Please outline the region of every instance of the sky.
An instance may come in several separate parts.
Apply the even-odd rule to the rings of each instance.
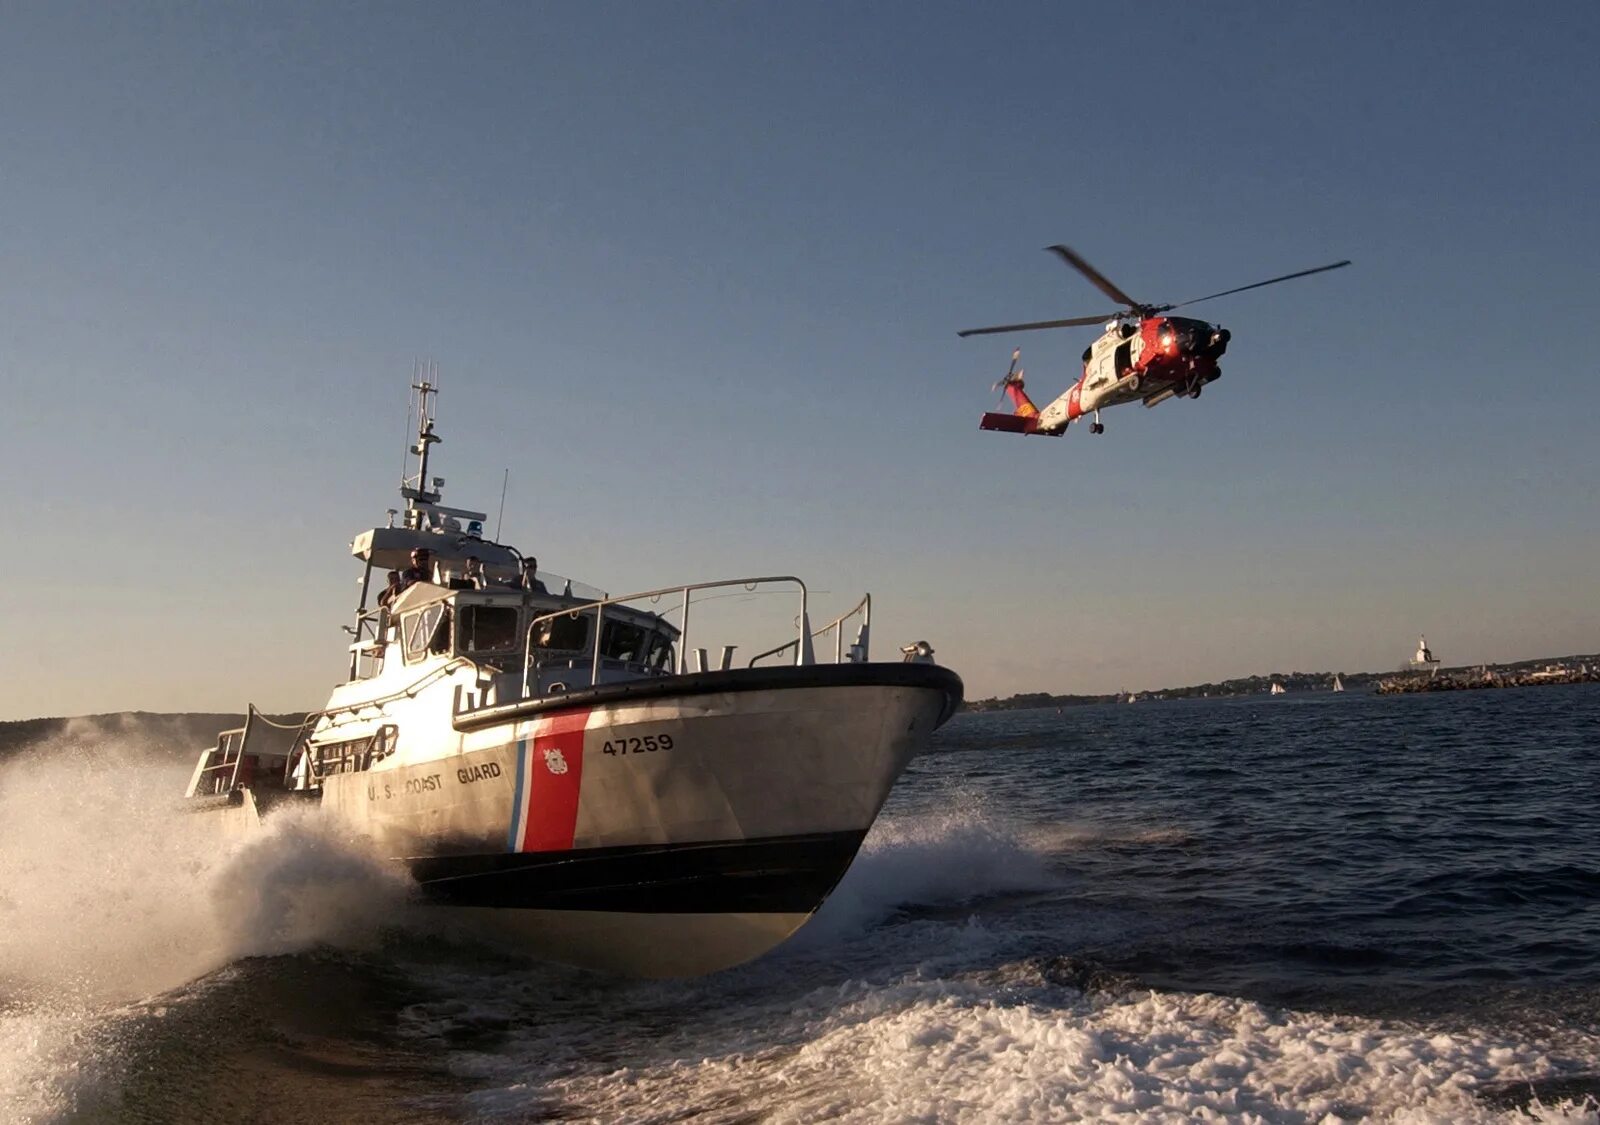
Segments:
[[[1423,634],[1447,664],[1600,651],[1600,509],[1596,489],[1600,5],[1561,4],[1140,5],[869,3],[119,5],[9,4],[0,50],[0,447],[10,501],[10,573],[0,588],[0,719],[95,712],[314,708],[340,676],[358,568],[346,545],[396,503],[413,360],[438,361],[445,502],[494,512],[509,469],[503,535],[552,569],[615,592],[755,573],[799,573],[834,613],[872,591],[875,656],[922,638],[965,679],[968,696],[1146,690],[1254,673],[1394,668]],[[1351,268],[1222,299],[1193,310],[1233,331],[1222,378],[1200,399],[1106,413],[1106,433],[1037,440],[976,429],[1015,345],[1039,402],[1067,387],[1094,329],[957,339],[958,328],[1103,312],[1108,301],[1041,248],[1066,241],[1141,301],[1174,301],[1349,257]]]

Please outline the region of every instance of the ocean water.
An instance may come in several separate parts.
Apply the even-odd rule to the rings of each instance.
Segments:
[[[1600,1122],[1600,687],[1566,687],[1408,697],[1331,695],[1139,704],[958,716],[903,779],[848,877],[798,938],[761,961],[704,980],[635,983],[534,963],[430,926],[408,903],[405,879],[301,813],[241,846],[220,846],[194,822],[162,808],[187,769],[159,746],[47,744],[0,766],[0,1121],[983,1122],[997,1121]]]

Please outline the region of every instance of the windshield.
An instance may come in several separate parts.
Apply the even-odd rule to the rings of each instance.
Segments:
[[[626,622],[613,620],[605,622],[601,651],[603,656],[627,662],[638,662],[644,659],[645,646],[649,633],[643,627]]]
[[[535,640],[536,648],[563,651],[583,651],[587,646],[591,618],[586,615],[563,614],[539,624]]]
[[[447,607],[436,604],[418,613],[408,615],[405,621],[405,653],[408,660],[418,659],[426,652],[443,653],[448,647],[450,621]]]
[[[519,644],[518,621],[519,613],[515,607],[507,606],[468,605],[461,607],[458,629],[458,650],[463,652],[482,651],[504,651],[517,648]]]
[[[653,633],[650,638],[647,664],[651,669],[659,671],[663,670],[672,671],[674,658],[674,647],[670,637],[660,633]]]

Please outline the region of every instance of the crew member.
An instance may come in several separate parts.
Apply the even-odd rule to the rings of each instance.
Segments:
[[[522,585],[524,589],[530,592],[543,594],[548,592],[544,584],[537,577],[537,559],[532,556],[523,560],[522,567]]]
[[[414,548],[410,554],[411,566],[400,574],[402,590],[417,582],[429,583],[433,581],[432,552],[427,548]]]
[[[387,608],[404,588],[400,571],[390,570],[387,575],[387,586],[377,595],[377,602],[380,607]]]

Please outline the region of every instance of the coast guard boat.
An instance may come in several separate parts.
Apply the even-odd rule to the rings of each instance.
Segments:
[[[353,539],[350,552],[364,567],[349,643],[348,675],[323,708],[286,727],[250,708],[246,723],[201,752],[186,793],[192,808],[210,810],[232,829],[249,830],[277,803],[311,802],[406,865],[426,901],[513,935],[523,949],[551,960],[644,976],[698,975],[748,961],[781,943],[808,919],[843,876],[899,774],[961,703],[963,684],[921,641],[894,663],[869,660],[871,596],[816,630],[806,584],[792,576],[760,576],[679,585],[612,597],[539,571],[510,546],[483,538],[484,513],[445,507],[429,467],[436,388],[425,376],[417,384],[416,474],[402,481],[403,513]],[[733,645],[712,658],[691,633],[691,609],[711,597],[778,590],[788,620],[777,644],[735,667]],[[425,572],[376,604],[384,572],[402,570],[419,549],[431,553]]]

